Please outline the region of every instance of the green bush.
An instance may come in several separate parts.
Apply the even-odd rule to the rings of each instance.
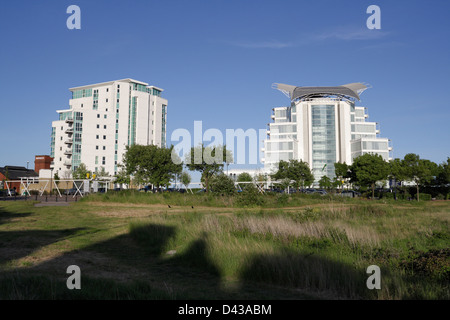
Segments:
[[[217,175],[212,178],[210,184],[211,191],[216,194],[227,195],[231,195],[235,194],[236,190],[234,182],[230,177],[222,173],[222,174]]]
[[[445,200],[446,199],[446,195],[445,195],[441,193],[439,193],[436,197],[437,200]]]
[[[263,196],[259,192],[257,188],[252,184],[250,184],[238,195],[237,204],[241,206],[260,206],[264,204],[265,200]]]
[[[393,192],[382,192],[384,193],[380,193],[380,199],[394,199],[395,197],[395,193]],[[399,194],[397,192],[397,199]]]
[[[282,194],[278,194],[276,197],[277,204],[281,206],[287,205],[289,201],[289,194],[283,193]]]
[[[433,198],[432,197],[430,194],[424,193],[419,193],[419,200],[428,201],[429,201]],[[415,199],[417,199],[417,195],[416,194]]]
[[[412,251],[408,254],[407,258],[401,261],[400,266],[416,276],[422,277],[427,276],[434,277],[446,282],[450,281],[450,249],[435,249],[427,252],[423,252],[416,250]]]

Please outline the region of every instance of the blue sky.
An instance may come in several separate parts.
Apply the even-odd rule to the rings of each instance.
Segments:
[[[169,100],[167,129],[169,144],[172,131],[178,128],[193,130],[194,120],[203,120],[203,128],[234,129],[264,129],[270,120],[271,107],[290,104],[286,96],[271,88],[272,82],[303,86],[332,86],[355,82],[369,83],[373,87],[363,93],[360,105],[368,107],[369,121],[380,122],[382,136],[392,139],[395,158],[411,152],[441,164],[450,154],[450,114],[448,94],[450,87],[450,1],[260,1],[253,0],[131,1],[3,1],[0,10],[0,115],[1,131],[0,165],[34,165],[34,155],[50,154],[51,121],[58,119],[56,110],[68,107],[71,87],[126,78],[134,78],[165,89],[163,96]],[[366,28],[367,6],[375,4],[381,8],[381,30],[370,30]],[[71,3],[81,7],[81,30],[68,30],[66,9]]]

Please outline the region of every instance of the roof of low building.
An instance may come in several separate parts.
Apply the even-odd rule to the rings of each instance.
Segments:
[[[0,167],[0,173],[1,173],[10,180],[20,180],[20,178],[31,177],[37,177],[39,176],[34,170],[25,168],[26,167],[14,166],[7,166],[3,167]]]

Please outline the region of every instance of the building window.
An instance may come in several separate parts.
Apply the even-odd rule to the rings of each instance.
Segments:
[[[99,129],[99,124],[97,124],[97,129]]]
[[[103,146],[103,150],[106,150],[106,146]]]
[[[96,147],[96,150],[100,149],[99,148],[98,144]]]
[[[102,157],[102,165],[105,165],[106,164],[106,160],[105,157]]]
[[[99,135],[96,135],[96,139],[99,139]]]
[[[104,125],[104,129],[108,128],[106,127],[108,126]]]
[[[98,162],[98,156],[95,156],[95,163],[97,166]]]
[[[104,116],[104,119],[108,118],[107,117],[106,113]]]
[[[100,118],[100,114],[97,114],[97,118]]]
[[[106,88],[106,92],[109,92],[109,88]]]
[[[106,135],[103,135],[103,139],[106,140]]]
[[[108,102],[108,98],[107,97],[106,102]]]

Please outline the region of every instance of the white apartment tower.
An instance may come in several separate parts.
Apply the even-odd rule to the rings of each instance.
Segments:
[[[100,171],[102,166],[111,175],[116,174],[127,146],[136,144],[145,145],[156,145],[160,147],[166,147],[166,124],[167,100],[161,97],[162,89],[131,79],[119,80],[71,88],[72,97],[69,101],[70,108],[63,110],[57,110],[60,119],[52,122],[51,147],[51,155],[54,159],[53,168],[60,178],[67,177],[82,163],[86,164],[87,169],[96,172]]]
[[[268,136],[264,143],[264,166],[266,172],[274,171],[279,161],[293,159],[302,160],[308,163],[314,175],[316,186],[322,176],[326,175],[331,179],[335,178],[334,167],[335,162],[351,164],[354,158],[366,153],[374,153],[379,154],[387,161],[391,159],[391,153],[390,139],[378,137],[380,132],[378,123],[366,121],[368,116],[366,107],[355,106],[356,102],[360,100],[360,94],[369,87],[359,82],[335,87],[299,87],[282,84],[274,84],[272,87],[281,91],[291,100],[291,106],[273,108],[272,119],[274,123],[269,123]]]

